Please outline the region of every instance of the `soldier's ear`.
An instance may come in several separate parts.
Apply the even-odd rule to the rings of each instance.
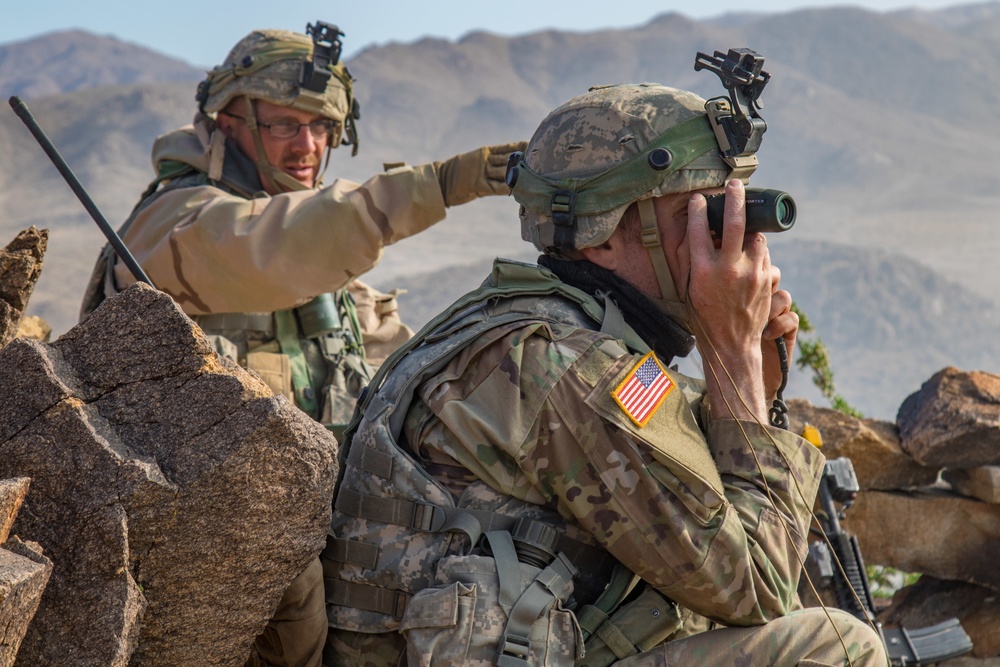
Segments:
[[[615,271],[618,266],[618,258],[611,245],[607,241],[599,246],[593,247],[585,248],[580,251],[584,258],[592,263],[610,271]]]
[[[223,113],[219,113],[216,117],[215,122],[216,126],[222,133],[228,137],[232,137],[232,119]]]
[[[620,225],[605,242],[597,246],[585,248],[579,250],[583,257],[592,263],[613,272],[621,268],[628,250],[628,245],[624,229]]]

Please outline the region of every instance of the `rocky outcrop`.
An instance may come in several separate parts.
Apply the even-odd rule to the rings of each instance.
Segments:
[[[1000,466],[984,466],[970,469],[947,469],[942,472],[943,480],[947,483],[957,492],[962,495],[975,498],[991,504],[1000,504]]]
[[[843,523],[844,528],[858,537],[866,562],[894,567],[907,572],[918,572],[946,580],[971,583],[990,588],[1000,593],[1000,568],[997,563],[1000,540],[1000,506],[981,502],[944,491],[931,490],[917,493],[893,493],[870,491],[861,493]]]
[[[281,397],[274,397],[258,377],[217,357],[203,334],[166,296],[140,283],[106,302],[85,321],[50,345],[18,338],[0,352],[0,477],[31,477],[31,487],[13,527],[20,538],[40,543],[54,564],[51,579],[21,646],[18,664],[131,665],[243,665],[254,637],[261,632],[287,585],[324,547],[336,471],[336,442],[328,432]]]
[[[945,368],[904,401],[895,424],[855,418],[801,401],[790,401],[793,429],[800,430],[806,422],[819,427],[826,457],[851,457],[862,491],[840,525],[857,536],[865,562],[923,574],[916,584],[901,589],[878,617],[886,626],[926,627],[953,617],[958,618],[975,645],[971,657],[946,663],[950,666],[992,663],[972,660],[1000,656],[996,627],[1000,627],[1000,570],[997,566],[1000,541],[1000,464],[1000,427],[1000,376]],[[804,599],[814,599],[807,588],[799,587]]]
[[[888,625],[916,628],[926,627],[956,617],[974,641],[972,655],[978,657],[1000,656],[1000,635],[997,631],[1000,626],[1000,597],[995,592],[983,587],[924,576],[915,585],[907,587],[896,593],[891,606],[882,616],[882,621]]]
[[[25,543],[15,536],[10,538],[10,529],[28,491],[29,481],[26,477],[0,481],[0,667],[9,667],[15,663],[21,643],[40,603],[42,595],[52,571],[52,562],[43,555],[41,547],[36,543]]]
[[[938,474],[936,469],[924,467],[914,460],[901,446],[898,429],[894,423],[869,419],[861,420],[832,409],[815,406],[800,399],[791,399],[789,403],[790,428],[799,433],[806,423],[816,426],[822,437],[822,450],[827,459],[846,457],[851,459],[862,489],[886,490],[915,488],[932,484],[936,481]]]
[[[21,232],[0,253],[0,347],[7,344],[17,335],[19,323],[42,269],[42,261],[47,245],[49,231],[45,229],[39,230],[33,226]]]

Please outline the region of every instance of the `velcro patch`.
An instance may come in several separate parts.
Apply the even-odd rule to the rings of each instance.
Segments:
[[[630,419],[640,428],[645,426],[652,417],[667,395],[674,389],[675,385],[667,374],[654,353],[650,352],[641,359],[610,395]]]

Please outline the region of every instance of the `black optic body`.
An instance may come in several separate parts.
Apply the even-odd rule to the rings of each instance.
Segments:
[[[759,232],[785,232],[795,224],[796,208],[793,198],[787,193],[776,189],[746,188],[746,233]],[[707,195],[709,227],[714,238],[722,237],[725,202],[725,194]]]

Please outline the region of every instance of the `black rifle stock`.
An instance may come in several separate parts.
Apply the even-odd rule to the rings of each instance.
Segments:
[[[904,627],[883,629],[875,617],[875,605],[857,537],[844,531],[840,524],[844,511],[852,505],[860,489],[851,460],[843,457],[827,461],[821,481],[819,495],[822,511],[818,519],[843,570],[836,565],[825,542],[818,541],[810,544],[808,559],[824,584],[829,583],[835,591],[839,607],[860,619],[873,624],[883,638],[892,667],[916,667],[956,657],[971,651],[973,644],[957,619],[953,618],[929,627],[918,629],[908,629]],[[836,502],[842,503],[843,510],[837,508]]]
[[[104,234],[111,245],[129,269],[136,280],[153,286],[150,280],[115,231],[102,214],[53,144],[39,126],[24,102],[17,96],[9,97],[10,106],[27,127],[60,173]]]

